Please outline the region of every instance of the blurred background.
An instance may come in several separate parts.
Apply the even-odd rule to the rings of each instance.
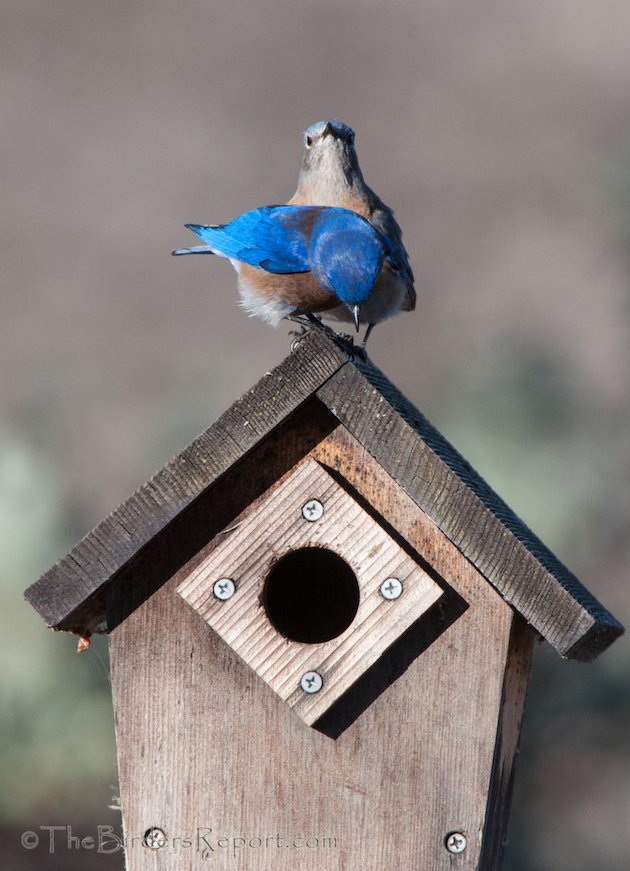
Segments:
[[[3,868],[122,868],[122,857],[65,849],[64,834],[51,855],[42,825],[72,825],[72,834],[94,835],[96,825],[119,825],[114,734],[105,639],[77,658],[75,638],[49,632],[22,599],[22,589],[288,352],[288,325],[275,331],[239,311],[230,264],[212,259],[171,259],[170,249],[193,241],[182,224],[226,221],[257,205],[283,202],[294,193],[305,127],[320,118],[338,117],[354,127],[365,178],[397,212],[417,278],[419,309],[377,328],[370,342],[372,358],[623,623],[630,623],[629,563],[630,121],[630,4],[625,0],[402,0],[391,2],[245,0],[91,0],[4,0],[0,12],[2,300],[0,318],[0,598],[2,615],[0,849]],[[518,770],[506,866],[507,871],[619,871],[630,867],[630,651],[624,637],[591,666],[564,662],[545,645],[537,648]],[[19,845],[24,830],[38,831],[43,841],[32,851]]]

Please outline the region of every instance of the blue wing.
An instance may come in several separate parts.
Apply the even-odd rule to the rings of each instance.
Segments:
[[[230,223],[216,226],[186,225],[206,244],[205,248],[177,250],[182,253],[214,253],[225,258],[238,260],[273,273],[283,274],[305,272],[310,270],[305,234],[305,227],[309,216],[301,213],[306,209],[298,207],[267,206],[245,213]]]

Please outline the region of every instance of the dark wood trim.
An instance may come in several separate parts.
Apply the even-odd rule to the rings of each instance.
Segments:
[[[591,661],[623,632],[623,627],[523,523],[450,444],[374,365],[359,358],[350,361],[346,346],[313,329],[299,343],[295,351],[264,377],[213,424],[102,522],[26,591],[25,597],[51,627],[76,630],[77,624],[91,632],[102,618],[104,587],[240,460],[310,398],[315,395],[380,464],[509,603],[564,657]]]
[[[509,603],[563,656],[581,660],[592,660],[625,631],[621,625],[510,509],[452,446],[376,367],[358,362],[337,372],[318,392],[319,397],[348,430],[386,470]]]
[[[25,597],[51,628],[65,628],[72,614],[94,596],[151,541],[236,462],[279,425],[317,390],[333,374],[349,360],[344,350],[318,331],[311,331],[281,364],[263,377],[213,424],[90,532],[66,555],[59,560],[37,581],[26,590]]]

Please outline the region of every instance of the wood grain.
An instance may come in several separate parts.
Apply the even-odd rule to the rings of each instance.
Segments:
[[[212,425],[144,484],[26,590],[25,597],[51,627],[80,633],[98,626],[103,618],[101,593],[105,585],[120,571],[156,536],[238,460],[293,412],[349,358],[342,349],[318,331],[311,331],[292,354],[277,367],[263,376],[256,386],[246,393]],[[76,614],[92,596],[97,598],[97,614],[92,607]]]
[[[346,348],[318,331],[312,331],[280,366],[266,375],[212,426],[154,476],[26,591],[25,597],[52,627],[84,634],[105,629],[104,612],[107,585],[141,556],[157,536],[167,535],[170,526],[184,517],[187,510],[241,459],[315,394],[388,472],[512,606],[563,656],[583,660],[594,659],[624,631],[622,626],[521,521],[446,440],[373,364],[356,359],[350,363]]]
[[[499,724],[497,734],[480,861],[480,868],[484,871],[500,871],[503,861],[511,804],[515,767],[521,732],[527,688],[531,666],[533,633],[522,618],[516,615],[513,622],[505,674]]]
[[[435,525],[349,434],[339,429],[313,447],[309,455],[328,468],[363,505],[378,513],[392,535],[399,536],[444,579],[445,595],[420,623],[419,635],[407,633],[389,664],[390,680],[368,707],[333,740],[326,733],[309,728],[178,596],[175,589],[212,551],[204,548],[138,607],[128,608],[122,600],[109,605],[128,614],[110,633],[113,683],[128,869],[186,869],[247,867],[249,871],[321,871],[380,871],[385,867],[433,869],[496,867],[479,865],[488,824],[488,798],[498,771],[497,753],[506,767],[509,741],[497,752],[502,710],[523,711],[522,681],[510,680],[515,614]],[[158,854],[134,843],[153,824],[163,828],[170,840]],[[443,840],[450,831],[462,831],[469,841],[465,853],[455,856],[447,852]],[[131,585],[119,585],[116,598],[131,596]],[[174,838],[190,838],[191,847],[185,847]],[[527,645],[534,634],[525,627]]]
[[[592,660],[624,632],[623,627],[512,511],[418,410],[371,364],[365,365],[358,362],[339,371],[318,391],[318,395],[347,429],[388,472],[400,486],[437,524],[444,533],[478,568],[483,575],[561,655],[578,660]]]
[[[275,487],[229,531],[220,534],[222,540],[179,586],[177,592],[307,724],[313,724],[369,669],[393,643],[441,597],[441,588],[315,460],[308,460],[300,464],[280,485]],[[288,554],[303,548],[324,548],[340,557],[354,572],[359,592],[358,610],[349,627],[337,637],[316,645],[285,638],[271,623],[263,603],[265,583],[274,564]],[[214,583],[225,576],[236,583],[236,593],[227,601],[218,600],[213,593]],[[388,602],[380,593],[380,586],[389,578],[398,578],[404,589],[400,598]],[[323,678],[321,691],[308,695],[300,686],[301,677],[312,670]],[[322,517],[314,523],[302,517],[302,507],[314,497],[325,507]],[[324,607],[335,608],[333,599]]]

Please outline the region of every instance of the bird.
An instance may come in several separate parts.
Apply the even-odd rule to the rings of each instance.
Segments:
[[[241,308],[276,327],[283,318],[318,323],[317,315],[336,321],[353,323],[358,333],[362,324],[366,325],[363,347],[375,325],[403,311],[413,311],[416,303],[414,278],[400,228],[393,213],[364,181],[354,145],[355,132],[343,122],[331,119],[311,124],[304,133],[304,150],[296,192],[285,205],[264,206],[246,213],[227,224],[211,225],[185,224],[206,244],[172,251],[173,255],[211,253],[229,259],[237,273]]]
[[[390,242],[364,218],[349,209],[315,206],[264,206],[246,213],[226,225],[187,225],[205,244],[201,246],[175,250],[175,254],[205,253],[229,259],[241,279],[244,268],[255,269],[263,281],[273,281],[279,277],[282,282],[282,295],[261,293],[261,283],[252,292],[246,283],[241,282],[241,304],[248,310],[275,326],[285,317],[313,314],[344,305],[359,330],[361,307],[368,302],[384,264],[392,251]]]

